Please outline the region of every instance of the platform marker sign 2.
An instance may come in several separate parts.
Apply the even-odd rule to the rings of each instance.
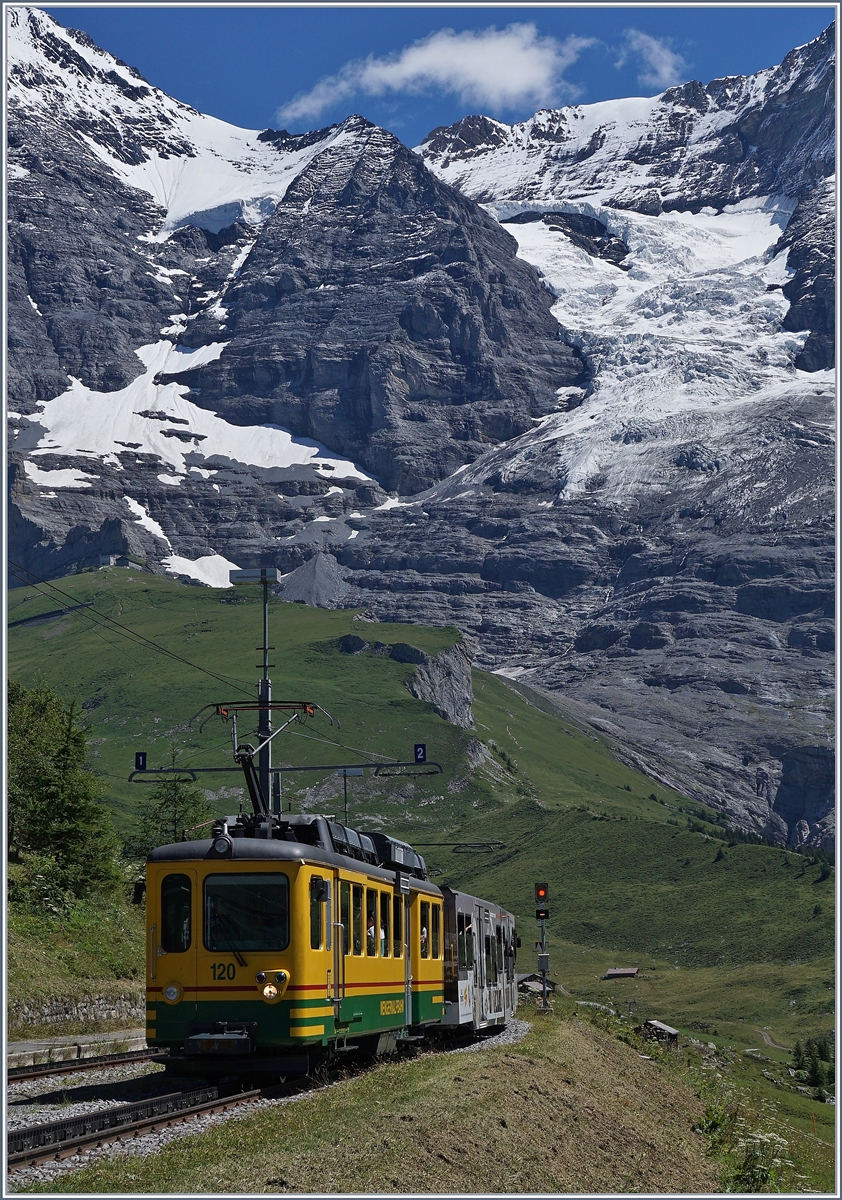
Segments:
[[[426,744],[414,744],[414,759],[415,763],[426,763],[427,759],[426,752]]]

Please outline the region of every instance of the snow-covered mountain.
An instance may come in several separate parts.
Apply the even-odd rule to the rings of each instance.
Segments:
[[[197,224],[213,234],[236,221],[255,226],[271,213],[296,175],[328,144],[348,135],[335,129],[324,138],[292,140],[287,151],[259,138],[259,131],[244,130],[200,113],[148,84],[136,70],[98,48],[84,32],[62,29],[52,18],[34,9],[7,9],[10,60],[8,101],[18,120],[48,126],[58,124],[72,135],[78,152],[92,155],[125,185],[148,194],[162,211],[162,219],[154,237],[162,241],[180,225]]]
[[[540,111],[526,121],[510,126],[483,116],[469,116],[452,126],[435,129],[418,149],[438,175],[473,197],[499,206],[511,201],[547,206],[562,197],[655,215],[673,210],[695,212],[705,207],[719,208],[759,194],[799,197],[834,171],[835,134],[827,116],[834,89],[833,26],[816,40],[789,53],[781,64],[753,75],[721,78],[704,86],[695,80],[650,98],[633,98]]]
[[[673,88],[659,97],[544,112],[516,127],[474,116],[430,135],[415,154],[359,116],[308,135],[238,130],[177,103],[89,41],[33,9],[9,9],[9,390],[13,439],[10,509],[11,559],[47,577],[97,562],[100,554],[134,551],[157,569],[224,585],[229,565],[275,564],[285,572],[284,595],[326,605],[360,604],[380,617],[458,624],[483,664],[540,690],[616,740],[627,756],[754,829],[791,842],[827,842],[832,828],[833,466],[833,46],[830,32],[758,76]]]

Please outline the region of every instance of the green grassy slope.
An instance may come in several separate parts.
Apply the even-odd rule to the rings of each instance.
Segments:
[[[92,626],[84,609],[38,623],[30,618],[58,609],[57,600],[27,588],[12,592],[9,616],[10,673],[28,684],[41,672],[62,694],[78,697],[85,707],[90,733],[91,762],[107,781],[107,801],[124,828],[136,802],[137,788],[126,783],[137,750],[147,750],[149,767],[168,765],[170,742],[182,749],[182,763],[199,766],[231,766],[230,728],[214,718],[202,732],[186,723],[207,703],[254,699],[263,623],[258,589],[220,591],[186,586],[156,576],[117,568],[66,578],[59,583],[64,592],[197,665],[232,680],[227,685],[145,647],[133,644],[111,628]],[[270,623],[273,699],[311,699],[337,716],[341,731],[321,717],[275,741],[274,762],[281,763],[349,762],[359,758],[348,746],[398,759],[411,759],[414,741],[427,741],[429,758],[458,766],[470,735],[442,721],[430,707],[413,699],[403,685],[415,669],[384,656],[342,654],[335,643],[349,631],[390,644],[408,640],[430,654],[456,642],[456,630],[356,623],[351,612],[331,612],[272,601]],[[205,777],[203,787],[241,789],[242,775],[236,771],[229,777]],[[255,714],[240,725],[240,738],[254,733]],[[219,811],[230,811],[231,799],[220,797]]]

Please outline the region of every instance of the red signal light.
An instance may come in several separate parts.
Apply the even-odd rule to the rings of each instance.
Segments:
[[[547,883],[544,882],[535,884],[535,899],[536,905],[545,906],[548,899],[548,887]]]

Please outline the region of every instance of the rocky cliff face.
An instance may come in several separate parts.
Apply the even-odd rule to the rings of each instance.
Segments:
[[[217,361],[194,371],[161,378],[196,388],[187,397],[238,424],[275,423],[321,441],[367,467],[385,487],[411,494],[475,459],[488,447],[525,431],[535,418],[559,408],[557,387],[581,382],[585,373],[581,356],[563,341],[550,311],[552,300],[533,267],[516,257],[517,243],[481,209],[439,181],[390,134],[356,117],[341,126],[341,135],[297,176],[261,232],[226,296],[224,322],[206,312],[181,340],[195,346],[225,338],[226,347]]]
[[[35,10],[11,10],[9,235],[10,557],[45,578],[97,563],[99,554],[134,552],[156,569],[224,587],[229,566],[278,565],[285,597],[325,605],[362,605],[378,617],[454,624],[470,635],[479,663],[540,689],[614,739],[622,754],[750,828],[782,841],[829,844],[832,829],[833,565],[833,42],[827,34],[758,76],[674,88],[657,98],[553,110],[513,128],[478,116],[432,134],[416,155],[359,117],[303,137],[233,129],[162,95],[126,66]],[[464,662],[419,664],[415,685],[452,720],[470,724]]]

